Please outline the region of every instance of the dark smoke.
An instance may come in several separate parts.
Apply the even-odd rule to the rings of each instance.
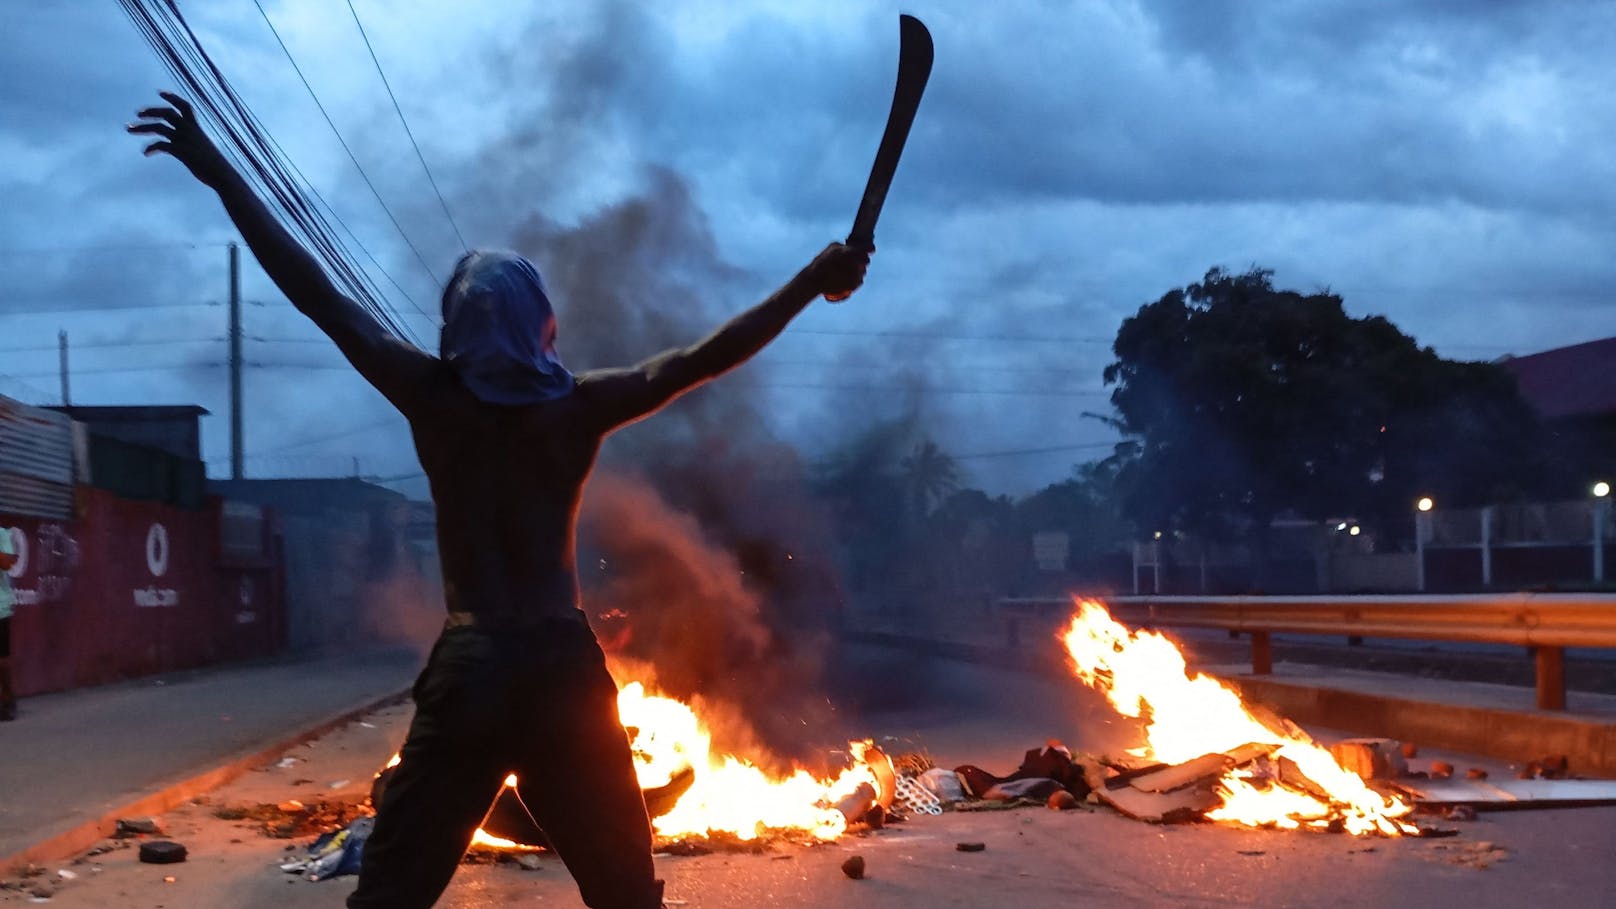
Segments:
[[[735,709],[768,748],[780,756],[801,756],[816,739],[825,702],[818,693],[821,657],[840,597],[825,521],[806,492],[806,471],[796,451],[770,434],[750,366],[690,394],[609,440],[584,500],[579,552],[586,606],[607,644],[619,654],[655,665],[661,690],[686,700],[694,696]],[[774,289],[724,262],[709,226],[684,180],[668,169],[649,168],[639,192],[566,225],[534,212],[517,220],[507,243],[539,264],[559,313],[561,356],[573,370],[633,364],[673,346],[692,343]],[[724,746],[741,747],[739,725]]]
[[[795,450],[772,436],[764,423],[759,392],[743,369],[689,395],[610,440],[584,501],[580,555],[587,605],[606,641],[620,653],[655,665],[661,690],[684,699],[696,696],[735,708],[772,750],[792,756],[814,742],[824,698],[818,695],[820,658],[839,597],[824,520],[806,493],[805,470]],[[740,272],[722,262],[711,232],[683,181],[667,170],[650,170],[645,191],[565,228],[536,215],[523,220],[513,239],[515,248],[542,261],[561,315],[561,353],[574,368],[632,364],[674,345],[690,344],[768,291],[753,289],[751,299],[742,296]]]
[[[769,430],[760,364],[750,364],[671,404],[666,410],[609,438],[584,499],[578,559],[586,607],[605,643],[620,657],[652,664],[662,691],[736,713],[741,721],[720,731],[719,747],[741,750],[752,733],[778,758],[803,758],[828,740],[824,660],[841,609],[842,591],[830,515],[810,491],[809,471],[801,455]],[[559,353],[572,370],[631,365],[673,346],[691,344],[775,289],[791,275],[752,276],[726,261],[685,177],[662,165],[614,176],[632,185],[614,201],[590,208],[574,195],[584,173],[615,157],[611,150],[635,129],[623,126],[664,68],[662,49],[672,41],[634,4],[608,3],[596,8],[582,29],[535,20],[512,46],[522,50],[489,63],[498,84],[527,87],[512,96],[511,128],[481,151],[455,207],[481,221],[470,233],[494,238],[538,264],[559,314]],[[826,238],[803,238],[804,264]],[[655,160],[655,151],[639,148],[637,158]]]

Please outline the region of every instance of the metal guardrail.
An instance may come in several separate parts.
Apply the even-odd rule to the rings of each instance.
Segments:
[[[1616,649],[1616,595],[1511,593],[1503,594],[1408,596],[1248,596],[1230,597],[1124,596],[1104,600],[1121,619],[1138,625],[1219,629],[1251,635],[1253,673],[1272,673],[1272,633],[1433,640],[1514,645],[1533,649],[1537,663],[1537,705],[1543,709],[1565,709],[1564,647]],[[1010,598],[997,601],[1002,607],[1020,612],[1071,608],[1072,600],[1064,598]]]

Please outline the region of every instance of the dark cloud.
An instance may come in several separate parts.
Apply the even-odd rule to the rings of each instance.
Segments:
[[[1615,15],[1607,5],[1553,0],[1060,3],[1014,0],[989,7],[919,9],[937,39],[938,64],[883,220],[871,283],[850,306],[810,310],[799,329],[926,328],[968,335],[1109,335],[1132,309],[1214,266],[1274,266],[1282,286],[1337,288],[1354,314],[1384,313],[1428,343],[1528,350],[1594,336],[1612,281],[1612,160],[1604,153],[1616,112],[1605,46]],[[550,270],[574,268],[566,237],[599,218],[646,204],[699,214],[697,222],[647,218],[645,244],[705,242],[688,261],[664,248],[658,273],[715,261],[652,287],[659,311],[639,314],[635,346],[591,347],[593,279],[568,284],[562,343],[578,366],[637,358],[756,299],[849,222],[889,103],[896,35],[891,8],[873,5],[787,12],[602,2],[557,8],[491,7],[464,33],[399,27],[360,5],[423,147],[472,243],[507,243],[529,228],[546,243],[531,250]],[[169,162],[141,160],[117,128],[166,78],[114,6],[35,4],[11,14],[0,41],[0,78],[23,89],[0,96],[0,191],[9,203],[0,246],[98,244],[122,237],[213,239],[229,232],[214,203]],[[757,384],[868,384],[860,408],[901,414],[910,391],[963,384],[1089,385],[1106,347],[790,334],[765,356]],[[206,5],[187,10],[224,68],[368,246],[429,310],[435,292],[327,133],[252,7]],[[355,36],[317,29],[352,25],[316,3],[268,6],[383,193],[438,272],[457,250]],[[221,287],[216,263],[110,254],[20,265],[0,258],[0,319],[19,285],[62,297],[158,299]],[[958,452],[1090,439],[1085,399],[937,394],[921,403]],[[335,371],[255,375],[267,398],[249,438],[316,437],[328,423],[272,389],[294,387],[349,404],[362,422],[386,412],[356,378]],[[823,447],[850,395],[764,386],[747,406],[810,448]],[[1055,459],[972,461],[987,481],[1026,491],[1066,471]],[[127,383],[84,381],[86,393],[183,395],[181,382],[139,375]],[[394,457],[398,439],[358,437],[308,451]],[[1079,372],[1071,378],[972,369],[980,364]],[[307,329],[268,310],[249,315],[281,333]],[[6,327],[53,339],[56,325],[37,318]],[[218,383],[198,373],[193,393],[212,405]],[[107,320],[81,330],[134,330],[137,323]],[[251,294],[273,295],[250,266]]]

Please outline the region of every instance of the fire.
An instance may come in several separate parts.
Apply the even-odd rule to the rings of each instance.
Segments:
[[[642,789],[664,785],[683,767],[695,768],[695,782],[670,811],[652,821],[658,835],[669,838],[724,833],[746,841],[772,830],[804,831],[822,840],[834,840],[846,829],[847,819],[834,807],[839,800],[853,793],[862,783],[877,787],[875,775],[862,759],[863,749],[855,745],[856,764],[833,779],[821,780],[801,769],[785,777],[773,777],[741,758],[713,753],[711,734],[689,706],[676,700],[647,694],[643,685],[635,681],[619,689],[618,708],[624,726],[638,731],[632,744]]]
[[[1298,729],[1275,730],[1248,712],[1234,691],[1211,677],[1188,671],[1183,654],[1174,643],[1154,631],[1133,632],[1115,621],[1101,603],[1080,599],[1077,613],[1061,637],[1080,680],[1105,694],[1115,708],[1125,716],[1144,719],[1145,746],[1134,753],[1143,758],[1174,764],[1252,743],[1275,745],[1272,761],[1290,760],[1304,777],[1330,798],[1328,802],[1276,778],[1259,779],[1249,771],[1232,770],[1217,783],[1222,805],[1205,815],[1210,819],[1254,826],[1324,828],[1337,821],[1352,835],[1378,833],[1389,836],[1417,833],[1417,828],[1401,819],[1413,810],[1409,803],[1371,790],[1359,776],[1341,767],[1330,753]]]
[[[637,777],[642,789],[661,788],[686,769],[694,770],[694,781],[669,811],[653,819],[654,831],[663,838],[725,834],[748,841],[770,832],[805,832],[820,840],[835,840],[847,829],[848,819],[837,806],[844,800],[862,805],[874,800],[883,787],[867,760],[888,761],[869,741],[850,745],[855,764],[831,779],[820,780],[801,769],[785,777],[773,777],[741,758],[713,753],[711,733],[688,704],[647,693],[643,684],[632,682],[619,689],[618,704],[622,725],[636,732],[632,742]],[[471,846],[500,850],[528,850],[536,847],[492,835],[482,828],[476,829]],[[517,789],[517,774],[509,774],[503,782],[504,789]],[[395,753],[382,770],[398,766],[402,756]]]

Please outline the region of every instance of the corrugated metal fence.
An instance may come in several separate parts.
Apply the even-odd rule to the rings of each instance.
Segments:
[[[73,517],[75,469],[75,423],[66,415],[26,405],[0,395],[0,512],[59,520]]]

